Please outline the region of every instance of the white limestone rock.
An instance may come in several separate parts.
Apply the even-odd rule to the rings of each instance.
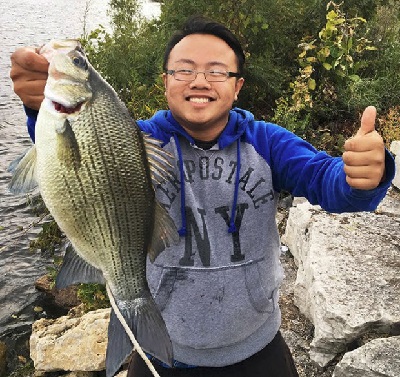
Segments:
[[[400,218],[386,206],[382,214],[369,213],[341,214],[329,214],[323,211],[317,206],[313,206],[306,201],[291,208],[283,241],[289,248],[295,259],[298,269],[294,292],[296,305],[313,323],[315,327],[314,337],[311,345],[310,358],[323,367],[338,354],[344,352],[347,345],[369,332],[382,333],[389,333],[393,324],[400,323],[400,298],[399,294],[400,280],[400,235],[399,230]]]
[[[393,141],[390,146],[390,151],[395,155],[396,173],[395,177],[392,183],[393,183],[393,185],[399,189],[400,189],[400,141]]]
[[[400,336],[376,339],[357,349],[344,355],[343,359],[336,365],[333,377],[400,377]]]
[[[58,370],[88,372],[105,370],[105,356],[107,344],[107,331],[110,313],[110,309],[103,309],[88,313],[78,318],[71,318],[67,316],[61,317],[54,320],[40,319],[33,324],[32,333],[30,340],[30,351],[31,357],[37,370],[49,372]]]

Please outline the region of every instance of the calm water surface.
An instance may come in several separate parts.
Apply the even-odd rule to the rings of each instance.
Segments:
[[[6,188],[11,176],[6,170],[10,162],[23,153],[31,144],[25,125],[26,118],[19,98],[12,92],[12,83],[9,77],[10,63],[10,55],[17,47],[30,45],[35,46],[43,44],[54,38],[76,38],[82,35],[85,26],[87,31],[95,28],[100,24],[109,27],[107,14],[108,0],[71,0],[67,1],[51,0],[1,0],[0,5],[0,169],[0,336],[25,322],[30,323],[33,318],[32,303],[39,297],[34,287],[35,280],[46,272],[46,265],[50,263],[39,251],[33,252],[29,250],[29,243],[41,229],[41,225],[31,225],[38,222],[38,217],[33,214],[29,204],[30,197],[25,195],[17,196],[10,194]],[[159,4],[144,1],[142,12],[145,16],[157,16],[159,12]]]

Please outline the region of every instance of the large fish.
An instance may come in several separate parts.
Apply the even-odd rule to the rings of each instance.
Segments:
[[[153,261],[166,246],[178,242],[178,234],[172,220],[156,200],[153,185],[155,180],[165,179],[169,156],[164,153],[158,141],[141,132],[124,105],[109,84],[91,66],[77,42],[68,41],[57,45],[49,54],[49,75],[45,89],[45,97],[38,115],[35,133],[36,143],[20,161],[15,170],[10,186],[11,191],[18,193],[31,190],[37,183],[44,201],[55,220],[72,244],[75,251],[66,255],[56,282],[57,287],[61,288],[79,282],[106,282],[120,311],[143,349],[167,363],[172,363],[172,348],[165,324],[148,289],[145,273],[146,255]],[[132,351],[132,345],[121,324],[112,310],[109,327],[106,361],[107,376],[114,375]]]

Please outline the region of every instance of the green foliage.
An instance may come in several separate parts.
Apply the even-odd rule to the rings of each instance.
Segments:
[[[352,107],[361,108],[371,104],[375,105],[380,113],[386,113],[393,107],[399,105],[400,81],[400,2],[396,0],[389,0],[386,4],[377,7],[376,13],[370,23],[370,28],[368,32],[368,37],[377,48],[373,59],[367,54],[363,55],[363,59],[368,60],[369,63],[367,67],[362,68],[362,73],[363,77],[353,86],[349,102]]]
[[[37,238],[30,242],[30,249],[39,249],[43,252],[50,252],[54,253],[56,247],[61,244],[63,238],[63,234],[54,220],[45,223],[42,225],[42,229]]]
[[[358,109],[354,107],[350,109],[348,100],[360,80],[359,71],[368,63],[360,59],[364,52],[377,50],[365,36],[365,28],[366,20],[361,17],[347,17],[342,8],[343,4],[337,4],[330,0],[327,6],[326,23],[316,36],[306,36],[299,45],[300,51],[298,56],[299,72],[297,76],[290,84],[290,98],[286,95],[277,102],[277,107],[274,117],[274,121],[281,123],[301,136],[313,141],[316,146],[327,150],[340,152],[342,144],[333,130],[326,129],[326,125],[332,126],[334,121],[342,121],[344,125],[347,120],[355,121]],[[337,145],[332,145],[332,141],[337,139]],[[344,130],[339,130],[342,135]]]
[[[357,60],[357,56],[366,50],[376,50],[364,36],[357,36],[359,26],[367,21],[363,18],[357,17],[348,19],[339,6],[331,1],[328,5],[328,12],[326,16],[327,23],[318,34],[318,38],[310,41],[304,40],[299,46],[302,50],[298,57],[300,68],[299,75],[291,85],[293,92],[293,105],[295,110],[313,107],[315,96],[325,105],[330,102],[337,100],[337,93],[343,88],[350,86],[361,78],[357,74],[363,62]],[[329,7],[334,8],[329,11]]]
[[[110,307],[110,303],[106,291],[105,286],[100,284],[80,284],[78,288],[77,294],[78,298],[82,303],[84,312],[88,312],[94,310]]]
[[[151,116],[155,110],[166,107],[163,86],[160,79],[164,49],[168,39],[174,31],[180,28],[187,17],[194,14],[202,14],[226,24],[238,37],[241,41],[247,56],[246,84],[241,94],[237,105],[248,108],[261,117],[272,113],[276,100],[287,86],[292,73],[296,70],[295,50],[302,31],[309,30],[310,25],[315,24],[306,17],[314,13],[315,4],[305,0],[260,1],[252,0],[228,1],[222,3],[190,0],[171,0],[161,5],[162,12],[159,20],[146,21],[137,16],[137,2],[132,0],[118,0],[110,3],[112,11],[113,33],[107,33],[102,27],[90,34],[83,42],[92,63],[112,85],[127,104],[137,118]]]
[[[112,25],[112,34],[100,27],[88,35],[82,42],[92,64],[113,87],[132,112],[136,118],[149,117],[158,109],[166,106],[163,92],[154,86],[160,79],[160,59],[163,49],[163,43],[158,40],[157,29],[153,22],[147,21],[138,15],[138,2],[134,0],[115,0],[110,2]]]

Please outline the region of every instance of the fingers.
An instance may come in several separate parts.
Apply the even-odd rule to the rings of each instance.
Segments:
[[[385,173],[385,169],[384,152],[383,153],[383,157],[379,156],[378,158],[371,158],[370,156],[362,157],[358,157],[354,159],[354,165],[349,164],[347,157],[342,159],[345,161],[344,170],[346,176],[346,180],[348,184],[352,187],[356,189],[366,190],[370,190],[376,188],[381,182],[384,177]]]
[[[45,58],[37,53],[37,49],[30,47],[23,47],[16,50],[11,56],[12,66],[16,65],[17,66],[24,70],[34,72],[40,72],[44,73],[47,72],[49,63]]]
[[[43,56],[37,54],[34,48],[29,48],[25,47],[17,50],[11,55],[11,65],[10,78],[12,79],[14,91],[21,99],[24,104],[30,108],[38,110],[44,97],[43,93],[47,78],[48,62]]]
[[[371,151],[377,149],[384,149],[384,143],[382,138],[377,131],[372,131],[367,134],[361,135],[357,134],[357,135],[345,141],[344,147],[345,151],[362,152],[367,151]]]

